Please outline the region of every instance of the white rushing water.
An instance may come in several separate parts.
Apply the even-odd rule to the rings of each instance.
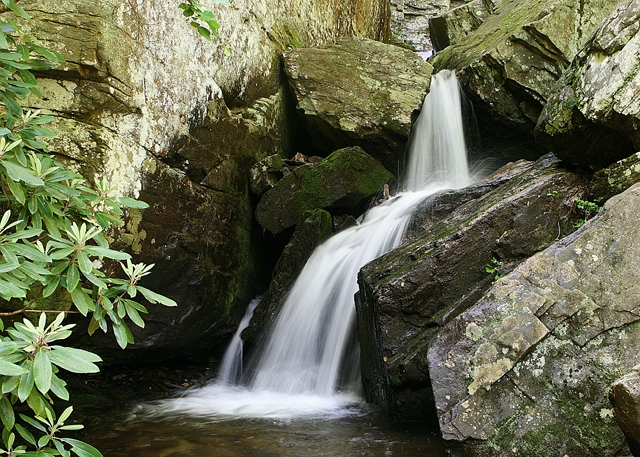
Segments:
[[[244,357],[243,348],[243,342],[241,338],[242,331],[247,328],[253,315],[254,311],[261,301],[263,297],[257,297],[251,301],[247,309],[243,318],[240,323],[236,332],[232,338],[226,351],[223,357],[222,363],[219,369],[217,378],[220,383],[227,385],[237,385],[241,380],[243,369],[243,361]]]
[[[218,420],[252,417],[286,419],[301,417],[333,417],[355,413],[350,405],[359,400],[355,381],[358,377],[357,349],[348,343],[353,339],[355,315],[354,295],[357,290],[357,273],[367,263],[396,247],[401,243],[415,206],[429,196],[441,190],[464,187],[470,183],[462,123],[459,88],[454,73],[444,70],[433,77],[431,89],[415,127],[409,155],[406,183],[407,191],[368,211],[355,226],[337,233],[316,249],[290,291],[259,355],[259,362],[247,386],[234,386],[229,383],[238,379],[238,362],[224,361],[225,373],[220,381],[202,388],[189,390],[183,397],[158,402],[145,408],[148,414],[182,413]],[[227,352],[238,354],[237,346]],[[347,360],[351,366],[342,365]]]

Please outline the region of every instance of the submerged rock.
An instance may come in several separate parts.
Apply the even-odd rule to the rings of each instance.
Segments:
[[[640,345],[640,307],[637,300],[640,266],[640,255],[638,215],[640,211],[640,185],[635,185],[623,193],[610,199],[598,217],[587,222],[581,229],[524,262],[511,273],[496,282],[480,300],[441,329],[431,345],[428,356],[429,369],[442,433],[445,439],[463,446],[452,454],[472,457],[506,455],[509,451],[524,456],[608,456],[627,455],[628,450],[623,434],[615,422],[606,394],[611,383],[631,370],[636,363]]]
[[[640,90],[640,6],[639,0],[621,0],[605,20],[587,46],[577,57],[544,108],[536,127],[536,139],[562,159],[582,168],[597,170],[640,150],[640,101],[638,97]]]
[[[335,149],[357,145],[379,161],[389,170],[396,173],[403,157],[412,121],[412,116],[420,110],[423,99],[429,88],[432,67],[415,53],[399,47],[365,39],[341,39],[334,45],[318,48],[297,49],[285,55],[284,68],[297,100],[297,107],[303,114],[315,147],[325,155]]]
[[[492,177],[497,183],[485,182],[460,190],[437,195],[430,201],[423,204],[409,233],[412,239],[398,248],[365,266],[360,272],[358,279],[360,289],[356,299],[358,335],[362,353],[362,377],[367,400],[378,404],[402,419],[416,419],[435,416],[427,356],[428,347],[440,327],[472,305],[491,285],[495,277],[487,268],[501,270],[511,268],[527,257],[547,247],[557,239],[574,229],[573,224],[577,218],[573,197],[583,194],[586,181],[583,177],[558,168],[558,158],[551,156],[534,163],[521,162]],[[466,203],[453,210],[450,205],[457,195]]]
[[[316,165],[309,164],[296,168],[262,196],[256,208],[255,217],[264,229],[276,234],[306,219],[310,213],[318,209],[334,210],[340,213],[352,212],[360,205],[380,191],[383,185],[393,179],[393,175],[359,147],[352,147],[336,151]]]

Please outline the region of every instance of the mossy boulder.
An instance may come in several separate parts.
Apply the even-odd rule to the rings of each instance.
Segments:
[[[264,193],[256,208],[255,217],[264,229],[276,234],[306,219],[310,213],[318,209],[325,209],[339,213],[357,212],[359,206],[379,192],[384,184],[394,179],[393,175],[374,159],[357,146],[338,150],[316,165],[309,164],[296,168],[282,179],[271,189]]]
[[[494,10],[494,4],[485,0],[474,0],[466,4],[457,7],[433,18],[429,22],[430,33],[433,44],[436,51],[440,51],[449,46],[463,41],[467,35],[477,29]]]
[[[423,204],[414,217],[419,222],[412,225],[408,242],[365,266],[358,275],[359,291],[356,300],[358,334],[361,350],[363,384],[367,400],[378,404],[402,420],[436,418],[431,388],[433,376],[427,358],[428,349],[439,328],[475,303],[495,280],[495,272],[487,272],[488,267],[504,274],[529,256],[547,247],[558,238],[574,230],[573,224],[578,217],[572,197],[584,192],[586,181],[583,177],[559,168],[559,160],[551,155],[534,163],[523,161],[492,177],[492,181],[479,183],[462,190],[438,195]],[[452,203],[456,198],[465,203],[454,209]]]
[[[480,124],[492,134],[486,136],[502,138],[516,133],[522,141],[522,134],[531,135],[544,104],[552,93],[557,81],[617,0],[515,0],[511,1],[491,2],[491,13],[480,19],[481,23],[463,39],[452,37],[448,39],[456,42],[439,52],[431,62],[436,71],[446,68],[456,70],[465,92],[473,102]],[[451,24],[447,27],[452,31],[466,28],[461,24]],[[460,21],[468,21],[467,16],[461,15]]]
[[[475,457],[517,455],[542,457],[563,455],[580,456],[609,456],[630,455],[624,435],[616,423],[607,396],[609,385],[635,367],[640,349],[640,309],[637,298],[640,267],[637,262],[640,257],[638,214],[640,210],[640,185],[635,186],[610,199],[599,214],[574,233],[527,260],[495,284],[471,307],[443,327],[431,344],[428,354],[428,363],[442,434],[446,440],[461,446],[452,455]]]
[[[609,14],[585,48],[576,58],[545,106],[536,126],[536,140],[554,152],[562,159],[578,167],[589,170],[597,170],[629,156],[640,149],[640,104],[638,97],[640,86],[640,4],[632,0],[622,0]]]
[[[336,44],[317,48],[296,49],[284,56],[284,68],[297,101],[297,107],[302,115],[319,155],[325,155],[336,149],[355,145],[360,146],[395,174],[404,155],[413,116],[419,111],[430,84],[431,66],[415,53],[403,48],[366,39],[339,39]]]

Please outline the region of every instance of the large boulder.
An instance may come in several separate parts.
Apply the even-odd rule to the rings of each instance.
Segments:
[[[438,195],[418,210],[409,232],[410,241],[364,267],[358,276],[359,290],[356,302],[358,334],[362,355],[362,378],[367,400],[378,404],[400,418],[405,420],[435,417],[427,355],[429,345],[439,328],[479,299],[495,278],[494,269],[502,274],[529,256],[547,247],[557,239],[573,230],[577,216],[573,198],[583,194],[587,183],[583,177],[560,169],[557,158],[549,156],[535,163],[521,162],[508,167],[490,180],[462,190]],[[456,208],[451,208],[454,200],[467,202]]]
[[[138,348],[154,348],[160,357],[204,349],[213,355],[220,351],[262,281],[258,248],[261,240],[254,224],[246,171],[257,161],[273,153],[287,158],[295,153],[298,128],[287,91],[281,84],[281,52],[300,46],[313,46],[333,41],[339,36],[361,36],[382,40],[386,34],[388,15],[387,0],[329,0],[319,9],[313,0],[287,0],[279,2],[237,0],[231,8],[205,0],[204,7],[211,6],[221,22],[219,43],[209,43],[187,24],[175,0],[102,1],[76,0],[24,0],[19,3],[34,18],[23,26],[44,44],[61,53],[67,60],[52,72],[39,74],[42,99],[28,99],[29,106],[56,116],[52,127],[60,136],[51,142],[52,151],[67,159],[85,175],[107,177],[115,192],[144,199],[152,206],[143,212],[131,210],[115,244],[134,253],[134,260],[157,264],[147,284],[178,301],[178,308],[153,309],[146,330],[135,333]],[[136,353],[135,344],[124,353],[112,345],[119,360]],[[228,43],[231,54],[224,53]]]
[[[524,262],[511,273],[500,280],[473,306],[443,327],[431,345],[428,356],[429,368],[442,434],[445,439],[463,447],[452,455],[477,456],[504,456],[513,453],[524,456],[609,456],[628,455],[628,448],[623,434],[615,422],[607,396],[609,385],[635,367],[640,349],[640,308],[637,298],[640,281],[640,253],[638,215],[640,211],[640,186],[636,185],[607,202],[600,214],[574,233]]]
[[[295,50],[285,55],[284,68],[297,100],[297,107],[303,115],[315,147],[321,156],[339,148],[358,145],[379,161],[389,170],[396,174],[403,157],[413,118],[419,111],[430,84],[431,66],[415,53],[399,47],[365,39],[342,39],[333,45],[317,48]]]
[[[515,0],[496,2],[483,2],[490,5],[491,14],[482,13],[482,17],[476,18],[478,28],[468,33],[464,39],[456,38],[457,31],[470,29],[463,24],[449,24],[448,29],[453,34],[448,40],[455,43],[438,53],[432,62],[436,71],[444,68],[455,69],[467,96],[473,101],[480,125],[490,131],[492,137],[507,137],[515,132],[522,139],[522,133],[531,134],[544,104],[550,95],[556,82],[608,12],[615,5],[616,0]],[[469,21],[469,14],[460,14],[460,21]],[[483,9],[479,4],[474,4],[476,8]]]
[[[582,168],[597,170],[640,150],[640,101],[638,97],[640,84],[640,0],[621,0],[608,16],[586,47],[577,57],[544,108],[536,128],[536,139],[566,161]]]
[[[384,184],[392,180],[394,176],[358,146],[338,150],[316,165],[309,164],[295,169],[275,184],[273,188],[264,193],[256,208],[255,217],[262,227],[275,235],[304,220],[316,209],[325,209],[341,213],[357,212],[358,207],[379,192]]]
[[[466,38],[468,34],[476,30],[495,9],[495,5],[491,2],[487,0],[474,0],[466,4],[461,5],[451,10],[430,19],[429,24],[431,40],[436,51],[440,51],[448,46],[462,42]]]

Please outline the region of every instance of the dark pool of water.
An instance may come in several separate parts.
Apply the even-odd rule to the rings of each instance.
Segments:
[[[157,420],[128,419],[120,417],[111,417],[118,422],[111,425],[106,419],[87,427],[84,439],[100,449],[105,457],[201,457],[205,456],[228,457],[306,457],[319,456],[342,457],[356,456],[443,457],[447,455],[439,436],[422,425],[409,425],[390,422],[371,411],[363,411],[361,414],[337,419],[306,419],[288,420],[242,419],[211,422],[198,418],[179,416]]]

